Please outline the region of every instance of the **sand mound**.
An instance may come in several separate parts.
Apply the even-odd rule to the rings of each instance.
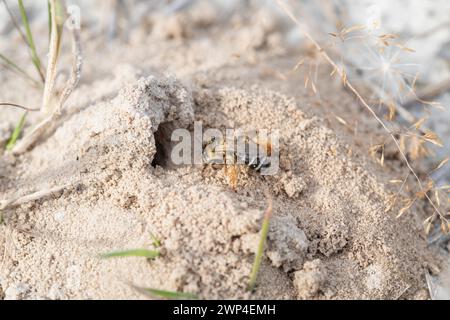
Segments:
[[[175,79],[158,76],[139,77],[140,71],[111,100],[94,102],[83,109],[66,115],[64,123],[53,135],[22,159],[12,161],[20,175],[10,190],[19,189],[24,193],[60,185],[69,185],[64,192],[6,212],[7,225],[2,226],[4,262],[0,285],[8,299],[119,298],[136,298],[141,297],[128,284],[194,293],[203,298],[398,298],[407,291],[412,295],[423,286],[424,270],[431,258],[422,239],[409,222],[399,222],[385,212],[387,192],[374,173],[369,172],[352,156],[351,147],[342,143],[320,118],[306,116],[293,98],[255,86],[249,89],[226,87],[197,88],[192,92]],[[201,120],[208,128],[281,129],[281,172],[271,178],[243,169],[236,193],[229,188],[222,170],[192,166],[173,168],[154,162],[165,141],[158,138],[159,129],[168,125],[192,129],[193,120]],[[267,250],[257,292],[251,296],[246,289],[266,200],[263,191],[267,185],[274,196],[274,213]],[[98,254],[120,249],[152,247],[152,234],[162,241],[161,256],[151,263],[138,259],[100,260]],[[92,84],[90,90],[99,90],[100,82]]]
[[[62,191],[3,212],[6,224],[0,225],[0,296],[9,299],[112,299],[145,298],[130,285],[194,293],[201,298],[340,299],[388,299],[426,297],[425,273],[439,263],[420,234],[425,208],[414,207],[413,218],[395,219],[398,210],[386,211],[386,204],[393,192],[386,181],[407,176],[398,159],[387,154],[384,169],[367,155],[368,141],[381,135],[378,127],[329,76],[331,71],[320,66],[317,76],[317,96],[303,89],[305,74],[291,72],[306,51],[289,49],[283,39],[285,33],[269,11],[237,12],[224,23],[219,12],[211,9],[207,15],[182,12],[169,19],[151,16],[143,20],[143,28],[132,28],[127,36],[128,43],[113,41],[107,46],[87,30],[84,53],[86,58],[83,82],[68,102],[59,126],[28,153],[18,158],[3,153],[0,159],[0,199],[63,186]],[[223,170],[207,166],[174,166],[169,159],[171,129],[182,128],[194,131],[194,121],[202,121],[204,128],[255,130],[259,129],[280,130],[280,172],[274,176],[264,176],[242,167],[236,192],[230,188]],[[257,244],[264,210],[267,204],[265,188],[273,195],[274,215],[256,292],[251,294],[246,290]],[[154,248],[154,236],[161,241],[160,256],[152,261],[134,258],[101,260],[99,254],[122,249]],[[4,86],[0,93],[1,101],[14,101],[23,85],[10,75],[1,73]],[[0,146],[5,143],[19,114],[17,110],[8,110],[0,123]],[[28,89],[17,103],[34,106],[40,99],[37,92]],[[350,130],[336,119],[336,115],[358,125],[358,130]],[[165,76],[164,72],[173,72],[177,76]]]

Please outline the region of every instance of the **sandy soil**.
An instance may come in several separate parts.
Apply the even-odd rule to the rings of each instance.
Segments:
[[[304,74],[291,71],[306,51],[286,48],[275,20],[263,10],[251,21],[238,14],[227,24],[215,19],[217,13],[210,8],[210,15],[196,15],[194,9],[169,19],[152,17],[145,27],[132,30],[126,45],[121,39],[107,46],[85,31],[84,36],[85,69],[82,84],[69,100],[59,126],[29,152],[19,158],[5,153],[0,158],[0,199],[64,185],[63,190],[49,197],[4,211],[5,222],[0,228],[0,297],[7,299],[144,299],[131,285],[194,293],[203,298],[338,299],[374,299],[427,298],[425,273],[440,269],[440,259],[426,244],[420,225],[429,208],[418,204],[409,216],[397,220],[398,207],[387,211],[388,199],[397,191],[388,181],[406,176],[407,171],[396,156],[387,157],[383,168],[366,152],[372,142],[386,138],[373,121],[329,74],[327,67],[320,66],[317,80],[318,94],[303,88]],[[279,129],[281,134],[281,172],[271,178],[243,169],[236,192],[229,187],[222,170],[194,166],[172,167],[162,153],[166,128],[180,127],[192,130],[193,121],[201,121],[210,128]],[[266,253],[256,292],[251,294],[246,291],[266,202],[264,187],[269,188],[273,196],[274,210]],[[2,72],[1,100],[38,106],[39,92],[26,89],[20,79]],[[152,234],[162,241],[161,256],[150,262],[135,258],[104,260],[98,258],[99,254],[121,249],[152,247]],[[20,112],[16,110],[1,111],[0,140],[5,141]]]

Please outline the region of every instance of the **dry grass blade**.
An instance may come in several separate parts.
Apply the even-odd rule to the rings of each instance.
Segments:
[[[448,78],[441,82],[429,86],[420,91],[412,97],[405,102],[403,106],[408,107],[418,102],[422,102],[426,100],[433,99],[443,93],[446,92],[450,91],[450,78]]]
[[[43,73],[42,70],[42,65],[36,50],[36,48],[32,34],[29,22],[28,16],[27,14],[22,0],[18,0],[19,8],[22,20],[22,22],[25,28],[27,43],[30,49],[31,57],[32,61],[36,68],[40,76],[42,81],[45,82],[45,78]]]
[[[433,215],[429,217],[423,222],[423,226],[425,230],[425,234],[428,235],[430,233],[432,225],[434,221],[435,217],[435,215]]]
[[[431,300],[437,300],[437,289],[435,283],[435,281],[428,272],[425,275],[426,280]]]
[[[424,134],[423,139],[425,140],[440,147],[443,147],[443,143],[442,142],[439,138],[436,133],[429,131],[428,131]]]
[[[450,158],[445,158],[447,159],[442,160],[437,167],[432,170],[428,173],[428,176],[430,176],[434,174],[438,171],[440,170],[447,165],[450,160]]]
[[[43,198],[47,197],[60,192],[70,187],[72,185],[68,184],[70,185],[66,185],[43,190],[27,195],[10,199],[4,200],[0,200],[0,211],[13,207],[14,207],[30,202],[42,199]]]
[[[421,118],[417,121],[417,122],[413,124],[413,128],[414,126],[418,131],[428,119],[427,117],[423,117]]]
[[[63,33],[64,27],[64,17],[66,8],[64,3],[63,0],[56,0],[56,13],[57,27],[56,27],[58,34],[58,55],[61,45],[61,41]],[[51,23],[51,19],[50,18],[49,23]],[[48,29],[51,30],[52,28]]]
[[[51,100],[55,83],[56,76],[57,70],[57,63],[59,52],[59,37],[57,23],[57,15],[56,0],[50,0],[50,11],[51,15],[50,19],[51,23],[51,30],[47,69],[44,90],[42,106],[42,113],[47,115],[51,113],[52,106],[51,105]]]
[[[20,105],[13,103],[0,103],[0,106],[12,107],[21,109],[32,112],[36,112],[40,110],[36,108],[31,108]]]
[[[248,289],[249,291],[253,291],[255,289],[257,278],[260,268],[264,252],[265,245],[269,231],[270,221],[273,215],[273,205],[272,198],[267,190],[268,204],[267,208],[264,214],[264,218],[259,242],[250,277]]]
[[[414,203],[415,203],[416,199],[414,198],[415,199],[410,199],[405,206],[401,209],[400,209],[399,213],[396,218],[398,219],[402,217],[406,212],[410,210]]]
[[[367,110],[389,135],[396,146],[402,159],[415,178],[420,189],[423,189],[422,182],[416,172],[413,168],[405,153],[402,150],[399,140],[395,137],[395,133],[391,131],[383,121],[348,79],[345,70],[341,69],[308,31],[310,29],[304,24],[299,21],[294,15],[283,0],[274,0],[285,13],[299,28],[302,33],[312,44],[318,52],[333,69],[341,76],[344,86],[353,93],[362,106]],[[441,218],[445,218],[445,216],[439,209],[427,194],[424,196]]]
[[[445,159],[437,166],[435,170],[438,170],[445,166],[448,162],[449,162],[450,158],[447,158]]]

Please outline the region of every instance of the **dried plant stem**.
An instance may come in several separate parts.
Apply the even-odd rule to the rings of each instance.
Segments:
[[[417,181],[419,188],[423,191],[423,185],[421,180],[411,165],[405,153],[403,152],[399,142],[392,131],[387,126],[384,122],[369,105],[359,92],[348,79],[345,70],[341,69],[315,39],[308,31],[307,25],[303,24],[296,18],[283,0],[274,0],[285,13],[299,28],[303,35],[307,38],[326,61],[330,65],[334,68],[334,70],[342,79],[344,86],[350,90],[355,95],[358,100],[368,111],[391,137],[406,165]],[[427,194],[425,194],[426,199],[429,201],[433,208],[440,217],[445,220],[445,215],[441,213],[439,209]]]
[[[448,177],[450,176],[450,166],[446,166],[446,167],[440,170],[436,170],[436,171],[432,173],[432,177],[438,181],[443,180]]]
[[[5,200],[0,200],[0,211],[10,208],[18,206],[47,197],[62,191],[70,187],[71,186],[69,183],[68,185],[60,186],[49,189],[42,190],[28,195],[23,196]]]
[[[74,61],[72,65],[72,69],[71,76],[60,98],[57,106],[53,109],[51,114],[49,115],[34,128],[32,132],[25,136],[12,150],[13,154],[18,155],[25,152],[48,130],[55,124],[56,120],[60,117],[63,106],[71,94],[78,84],[81,76],[82,66],[82,55],[81,44],[79,34],[79,30],[73,28],[72,33],[72,49],[74,57]]]
[[[22,154],[28,150],[39,138],[43,134],[48,130],[57,118],[57,114],[54,114],[49,116],[42,121],[29,133],[13,147],[12,152],[14,155],[18,155]]]
[[[403,107],[409,107],[416,103],[420,103],[422,101],[433,99],[438,96],[445,92],[450,91],[450,78],[436,84],[431,85],[427,87],[420,91],[411,98],[406,101],[403,105],[405,106]]]
[[[35,108],[31,108],[16,104],[12,103],[0,103],[0,106],[12,107],[21,109],[32,112],[36,112],[40,110],[40,109]]]
[[[260,268],[264,252],[265,245],[269,231],[270,221],[272,217],[273,213],[273,204],[272,200],[268,191],[267,190],[268,201],[268,205],[265,212],[261,232],[260,239],[257,250],[251,273],[249,282],[248,291],[252,291],[255,289],[257,278]]]
[[[50,40],[46,78],[43,97],[42,108],[41,110],[43,114],[47,115],[51,113],[52,108],[51,103],[52,96],[55,83],[57,67],[57,63],[59,51],[59,38],[57,24],[56,0],[49,0],[50,7],[50,11],[51,15],[50,19],[51,23]]]
[[[77,86],[81,78],[82,67],[83,65],[82,52],[80,36],[78,29],[74,29],[72,33],[72,52],[74,59],[72,66],[71,76],[65,87],[65,88],[59,100],[56,112],[60,113],[65,103],[72,93]]]

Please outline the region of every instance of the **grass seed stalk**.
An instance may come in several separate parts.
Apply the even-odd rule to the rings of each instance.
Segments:
[[[309,30],[308,26],[297,19],[284,0],[273,0],[278,6],[300,30],[300,31],[322,57],[333,69],[333,73],[337,74],[341,77],[343,85],[352,93],[353,93],[362,106],[366,109],[388,134],[396,146],[402,159],[417,182],[420,191],[424,189],[422,181],[412,166],[401,146],[399,141],[395,136],[395,132],[389,129],[387,125],[383,121],[351,82],[350,82],[344,69],[339,67],[337,63],[333,60],[327,52],[315,39],[308,30]],[[424,196],[431,205],[436,214],[444,221],[448,221],[445,216],[427,193]]]

